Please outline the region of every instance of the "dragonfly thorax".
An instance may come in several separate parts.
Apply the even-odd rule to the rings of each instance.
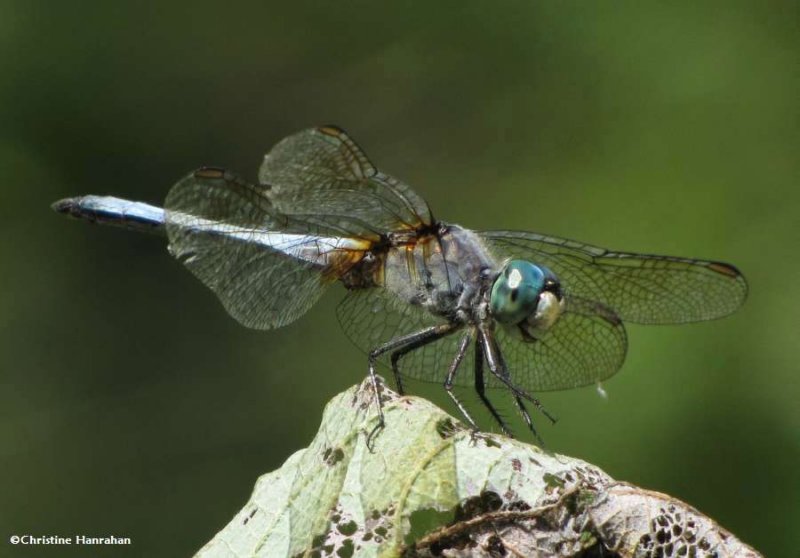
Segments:
[[[535,339],[554,325],[564,311],[564,302],[558,279],[548,268],[534,264],[525,260],[508,260],[500,271],[492,286],[490,298],[490,311],[495,320],[512,329],[518,329],[523,338]]]

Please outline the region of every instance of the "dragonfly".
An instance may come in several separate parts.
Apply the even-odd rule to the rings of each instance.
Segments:
[[[113,197],[89,195],[64,199],[52,204],[55,211],[93,222],[167,235],[169,251],[217,295],[227,311],[244,326],[265,330],[282,327],[304,315],[332,283],[342,283],[346,293],[336,312],[345,335],[367,354],[368,371],[377,404],[377,422],[366,443],[385,425],[378,370],[379,362],[391,368],[398,393],[404,395],[404,378],[440,383],[474,433],[480,430],[454,386],[471,387],[504,434],[513,434],[487,393],[488,388],[507,388],[528,429],[541,441],[525,403],[531,404],[555,422],[533,393],[598,384],[621,369],[627,350],[626,322],[641,324],[678,324],[715,319],[731,314],[744,303],[748,287],[744,277],[734,265],[716,261],[615,251],[557,237],[522,231],[476,231],[436,219],[425,200],[403,182],[378,170],[354,141],[336,125],[303,130],[282,140],[265,155],[256,182],[249,182],[223,168],[203,167],[188,174],[170,189],[162,207]]]

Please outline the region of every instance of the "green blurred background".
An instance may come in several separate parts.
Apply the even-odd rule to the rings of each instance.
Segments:
[[[613,476],[685,499],[770,556],[786,555],[800,543],[800,412],[798,408],[798,208],[798,6],[797,2],[611,3],[568,2],[228,3],[68,3],[0,1],[0,217],[0,450],[1,454],[0,556],[187,556],[211,538],[245,502],[258,475],[275,468],[314,436],[326,400],[364,377],[367,362],[339,330],[333,311],[342,291],[337,287],[300,321],[273,333],[247,330],[228,317],[213,295],[166,253],[162,239],[68,221],[50,211],[49,204],[59,197],[88,193],[115,194],[158,204],[178,177],[203,164],[226,166],[253,180],[263,153],[283,136],[315,124],[336,123],[348,130],[380,167],[415,186],[440,218],[479,229],[512,228],[551,233],[619,249],[719,259],[739,265],[750,282],[751,294],[742,311],[723,321],[679,327],[629,327],[630,352],[623,371],[606,383],[607,401],[592,388],[542,395],[546,407],[561,418],[555,427],[538,420],[550,448],[595,463]],[[9,534],[114,536],[131,536],[133,548],[10,547]],[[441,388],[411,385],[452,411]]]

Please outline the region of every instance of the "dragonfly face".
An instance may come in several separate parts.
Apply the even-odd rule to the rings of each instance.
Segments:
[[[596,383],[614,374],[621,366],[628,346],[623,321],[647,324],[682,323],[720,318],[736,310],[745,300],[748,285],[735,267],[721,262],[619,252],[531,232],[503,231],[478,232],[436,220],[425,201],[407,185],[379,171],[343,130],[329,126],[300,132],[281,141],[265,156],[256,185],[222,169],[204,167],[187,175],[169,191],[163,208],[108,197],[86,196],[55,202],[56,211],[101,223],[166,234],[170,252],[215,292],[231,316],[250,328],[269,329],[289,324],[308,310],[331,283],[339,281],[348,291],[337,312],[345,334],[368,354],[369,371],[377,391],[376,365],[387,356],[400,392],[405,376],[442,383],[473,428],[477,427],[451,387],[471,384],[504,431],[509,431],[484,392],[487,387],[509,388],[530,429],[534,429],[523,400],[539,405],[530,392],[572,388]]]
[[[548,268],[523,260],[511,260],[506,263],[494,282],[491,292],[490,306],[493,318],[504,325],[518,327],[526,340],[533,340],[537,338],[536,332],[541,336],[554,325],[564,310],[564,300],[558,279]]]

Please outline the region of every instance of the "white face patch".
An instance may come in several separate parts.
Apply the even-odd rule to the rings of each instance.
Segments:
[[[535,316],[536,326],[542,330],[546,330],[553,326],[563,312],[563,300],[559,301],[553,293],[545,291],[541,294]]]
[[[512,269],[508,277],[507,285],[512,289],[515,289],[519,287],[523,279],[522,275],[520,271],[516,269]]]

